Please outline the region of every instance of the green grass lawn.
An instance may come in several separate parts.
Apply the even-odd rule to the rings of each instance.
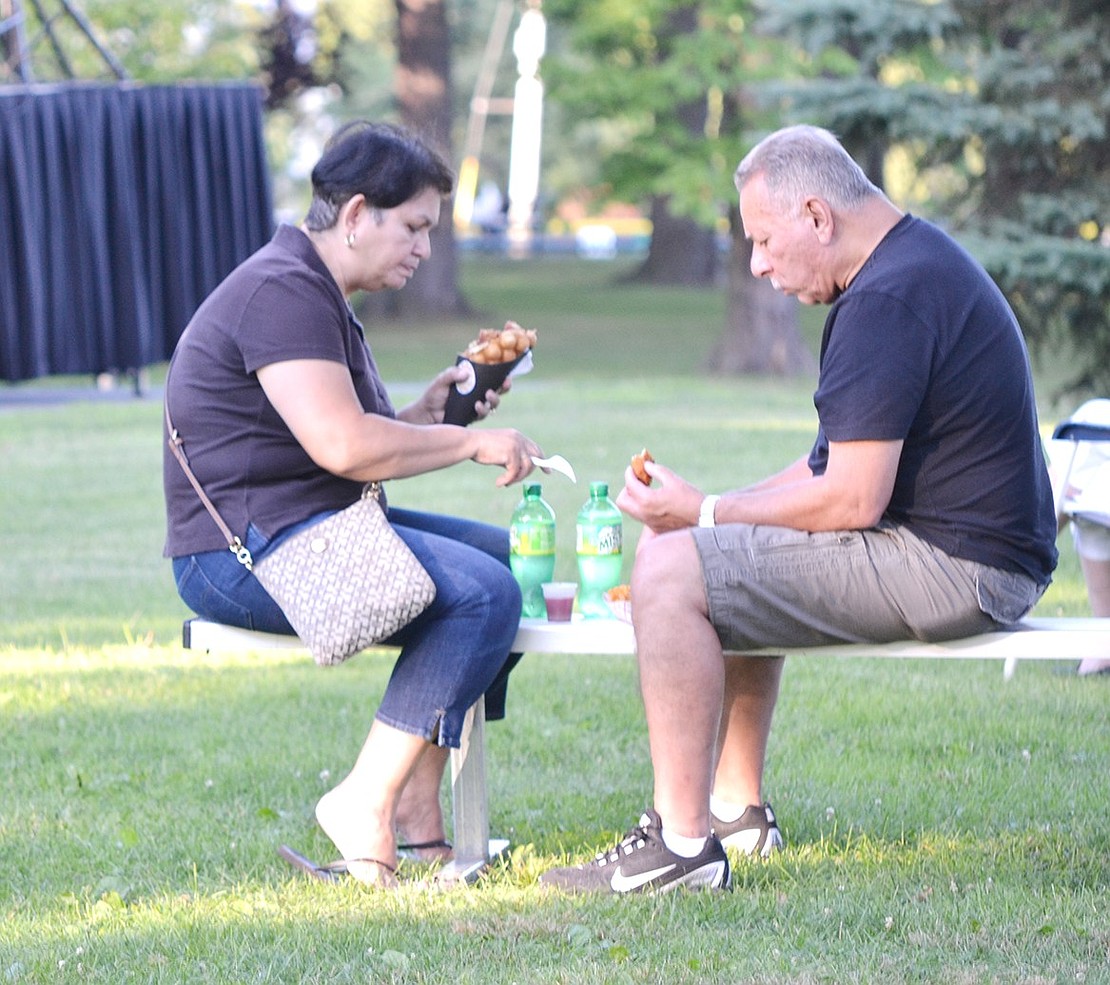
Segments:
[[[437,891],[413,868],[396,894],[315,884],[295,876],[274,852],[282,841],[325,859],[330,846],[311,821],[314,802],[349,765],[367,729],[390,670],[389,654],[369,652],[338,668],[321,671],[302,653],[207,655],[181,651],[177,638],[183,616],[162,551],[160,407],[157,401],[85,402],[4,410],[0,399],[0,982],[795,983],[1093,983],[1110,981],[1109,681],[1077,679],[1070,662],[1023,664],[1007,683],[997,662],[794,661],[787,668],[770,748],[767,792],[779,813],[789,848],[767,864],[737,864],[734,893],[641,899],[570,899],[537,886],[543,869],[608,846],[651,800],[651,775],[632,659],[528,656],[513,677],[509,719],[488,729],[492,828],[512,850],[475,886]],[[706,380],[696,369],[723,324],[723,303],[712,293],[613,286],[614,266],[569,260],[516,264],[467,257],[465,283],[482,317],[441,326],[368,326],[369,338],[400,403],[484,325],[512,317],[541,332],[535,373],[520,380],[499,417],[575,463],[580,483],[544,476],[544,494],[558,512],[559,572],[572,574],[573,515],[593,477],[619,484],[627,456],[642,446],[706,488],[721,489],[756,478],[804,452],[813,432],[810,381]],[[494,470],[469,465],[390,486],[394,502],[506,522],[521,491],[494,489]],[[1067,538],[1061,538],[1062,566],[1039,612],[1085,614],[1083,585]]]

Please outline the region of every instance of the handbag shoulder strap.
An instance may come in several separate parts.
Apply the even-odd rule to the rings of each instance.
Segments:
[[[250,552],[238,536],[233,534],[203,489],[192,470],[185,454],[183,440],[172,424],[168,407],[168,401],[164,401],[164,412],[168,436],[168,446],[208,512],[221,531],[232,553],[236,555],[236,559],[248,570],[252,570],[253,560]]]

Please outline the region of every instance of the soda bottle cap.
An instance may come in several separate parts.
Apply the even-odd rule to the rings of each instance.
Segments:
[[[539,498],[542,493],[542,487],[540,483],[529,483],[524,486],[524,496],[527,498]]]
[[[592,498],[604,498],[608,496],[608,483],[604,481],[591,481],[590,486],[590,494]]]

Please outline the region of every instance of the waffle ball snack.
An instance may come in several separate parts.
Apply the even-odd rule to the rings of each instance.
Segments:
[[[477,338],[467,346],[463,353],[464,357],[479,365],[494,365],[516,360],[536,345],[537,335],[536,330],[525,330],[515,322],[508,321],[503,329],[481,329]]]
[[[482,329],[476,338],[456,357],[456,365],[462,366],[466,372],[464,378],[453,385],[448,394],[443,423],[466,426],[478,418],[474,403],[489,390],[498,391],[510,374],[521,375],[532,368],[532,350],[536,342],[536,331],[523,329],[516,322],[508,321],[502,330]]]

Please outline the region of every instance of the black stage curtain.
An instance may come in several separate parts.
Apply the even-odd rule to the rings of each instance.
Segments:
[[[272,195],[262,132],[262,95],[256,87],[245,85],[136,86],[118,85],[0,86],[0,380],[16,381],[57,374],[86,374],[141,368],[167,359],[186,323],[202,300],[233,267],[269,240],[273,230]]]

